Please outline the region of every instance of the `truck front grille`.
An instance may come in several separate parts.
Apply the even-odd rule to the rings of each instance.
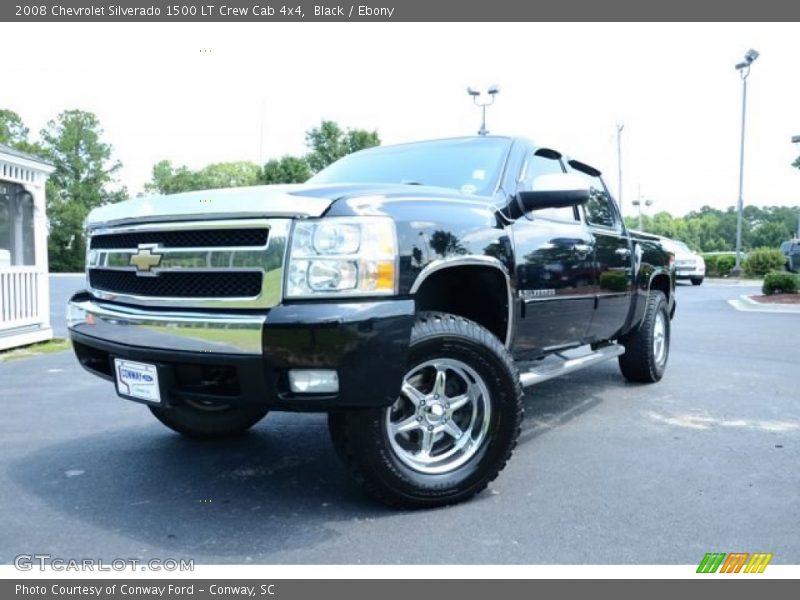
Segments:
[[[219,230],[209,229],[174,231],[145,231],[133,233],[107,234],[92,236],[90,249],[114,249],[137,248],[139,244],[157,244],[165,248],[193,248],[244,247],[262,247],[266,245],[269,229],[252,229],[227,229]]]
[[[89,284],[92,289],[121,294],[159,298],[248,298],[257,297],[261,292],[263,276],[261,272],[166,272],[154,277],[139,276],[133,271],[89,269]]]
[[[291,219],[238,219],[238,220],[153,223],[98,229],[90,232],[87,272],[89,292],[99,299],[128,304],[176,308],[268,308],[281,302],[283,267]]]

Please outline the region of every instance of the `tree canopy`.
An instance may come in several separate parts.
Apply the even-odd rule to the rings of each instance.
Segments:
[[[698,210],[691,212],[683,217],[675,217],[667,212],[659,212],[651,216],[643,216],[642,224],[645,231],[683,241],[696,250],[705,252],[722,251],[731,251],[735,248],[737,213],[733,207],[723,210],[704,206]],[[778,247],[781,242],[791,238],[797,230],[800,207],[767,206],[761,207],[750,205],[743,209],[742,245],[745,250],[760,247]],[[628,216],[625,221],[629,228],[638,229],[638,218]]]
[[[36,144],[29,141],[29,130],[19,115],[15,112],[9,109],[0,109],[0,143],[18,150],[32,154],[41,156],[44,154],[42,148]]]
[[[294,183],[304,183],[311,175],[311,171],[307,161],[303,158],[286,155],[279,159],[273,159],[269,161],[264,165],[261,176],[262,183],[267,184]]]
[[[367,148],[379,145],[380,141],[377,131],[369,131],[357,129],[341,129],[338,124],[332,121],[323,120],[320,125],[307,131],[305,139],[310,151],[306,158],[310,168],[315,173],[348,154]]]
[[[49,122],[40,134],[44,156],[57,167],[47,183],[47,207],[50,224],[50,234],[48,242],[51,269],[55,271],[83,271],[85,258],[85,239],[82,224],[92,208],[127,199],[126,189],[111,189],[122,164],[112,158],[112,146],[104,141],[102,128],[94,113],[78,110],[66,110]]]
[[[151,181],[145,185],[145,191],[166,194],[197,190],[267,184],[303,183],[318,171],[347,154],[381,144],[378,132],[359,129],[343,129],[333,121],[322,121],[319,126],[306,131],[305,138],[309,152],[304,156],[285,155],[278,159],[271,159],[261,167],[252,162],[243,161],[211,164],[198,170],[193,170],[186,166],[174,166],[169,160],[163,160],[153,166]]]
[[[151,181],[145,185],[145,191],[169,194],[188,191],[257,185],[261,182],[261,169],[254,163],[246,161],[215,163],[194,172],[185,166],[174,167],[170,161],[164,160],[153,166]]]

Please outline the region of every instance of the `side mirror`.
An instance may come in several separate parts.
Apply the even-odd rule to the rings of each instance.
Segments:
[[[508,205],[507,212],[511,218],[517,218],[530,211],[552,208],[568,207],[584,204],[589,201],[590,195],[589,186],[583,178],[574,174],[558,173],[538,176],[533,182],[531,190],[518,192]]]

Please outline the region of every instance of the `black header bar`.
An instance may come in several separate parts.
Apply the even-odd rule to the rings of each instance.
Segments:
[[[755,3],[738,0],[672,0],[668,2],[639,0],[571,0],[567,2],[535,0],[377,0],[363,0],[357,3],[337,2],[325,0],[176,0],[5,0],[0,3],[0,21],[55,22],[171,22],[195,21],[200,22],[462,22],[576,21],[681,21],[685,22],[792,21],[800,19],[800,3],[783,0],[761,0]]]

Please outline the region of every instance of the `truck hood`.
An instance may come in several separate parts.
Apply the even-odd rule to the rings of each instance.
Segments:
[[[406,198],[442,198],[463,200],[476,198],[448,188],[394,184],[292,184],[218,189],[141,197],[96,208],[90,212],[85,225],[90,229],[131,223],[175,221],[180,220],[267,217],[280,217],[303,218],[322,216],[335,201],[357,197]]]

